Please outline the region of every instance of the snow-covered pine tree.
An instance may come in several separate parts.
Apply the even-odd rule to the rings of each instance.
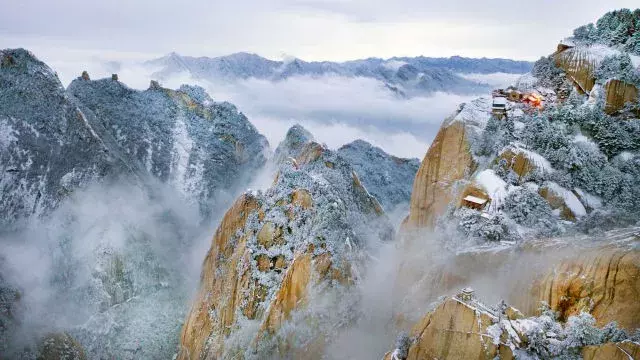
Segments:
[[[583,312],[578,315],[569,317],[569,318],[563,332],[565,338],[564,343],[569,353],[579,353],[582,347],[590,345],[596,345],[601,343],[602,335],[602,331],[595,326],[596,322],[591,314]]]
[[[625,47],[627,51],[635,55],[640,55],[640,22],[639,22],[636,29],[634,33],[629,39],[627,42]]]
[[[613,32],[611,35],[611,45],[615,46],[620,45],[622,45],[626,43],[629,37],[628,29],[627,24],[620,22],[618,26]]]
[[[591,24],[584,25],[575,29],[573,33],[573,36],[576,41],[582,43],[589,45],[593,43],[597,38],[596,28],[593,23],[589,23]]]

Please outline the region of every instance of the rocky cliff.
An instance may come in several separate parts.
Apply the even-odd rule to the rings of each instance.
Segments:
[[[2,162],[0,210],[7,215],[2,219],[7,225],[18,219],[49,213],[59,202],[76,189],[106,177],[131,177],[144,185],[151,179],[170,184],[189,201],[200,205],[205,217],[219,193],[235,189],[249,181],[250,173],[265,163],[268,144],[247,119],[231,104],[214,102],[201,87],[184,86],[176,91],[163,88],[156,84],[145,91],[136,91],[114,79],[90,80],[88,76],[78,78],[65,90],[54,72],[27,50],[1,50],[0,85],[1,96],[0,120],[3,136],[0,143]]]
[[[621,74],[608,74],[613,78],[604,78],[598,79],[598,71],[603,62],[609,57],[619,56],[623,53],[619,50],[602,44],[593,44],[589,46],[581,44],[577,45],[570,41],[566,41],[559,45],[554,57],[557,66],[564,71],[579,91],[584,94],[592,94],[592,92],[600,83],[604,89],[603,100],[605,104],[605,108],[607,112],[612,114],[622,109],[627,102],[638,102],[638,89],[635,84],[621,80],[620,77],[625,78],[628,77]],[[640,63],[640,58],[632,55],[633,71]]]
[[[79,186],[115,173],[128,170],[128,165],[118,151],[111,151],[98,134],[95,124],[91,124],[80,107],[80,103],[65,91],[55,73],[27,50],[0,50],[0,134],[0,210],[3,214],[0,225],[8,226],[18,219],[45,214],[50,211],[69,193]]]
[[[211,218],[212,210],[223,206],[244,187],[267,160],[268,144],[246,117],[231,104],[215,102],[200,87],[184,86],[177,90],[163,88],[155,82],[145,91],[132,90],[116,78],[93,80],[85,73],[64,89],[53,71],[27,50],[0,50],[0,212],[5,214],[0,221],[0,273],[17,295],[9,298],[19,304],[2,304],[12,312],[2,315],[2,333],[21,334],[0,338],[0,357],[14,358],[31,341],[50,331],[66,331],[82,344],[88,357],[129,359],[170,357],[174,352],[190,286],[185,278],[185,258],[196,244],[202,220]],[[32,269],[32,261],[40,265]]]
[[[530,298],[545,302],[558,312],[561,319],[566,319],[570,316],[584,311],[592,314],[601,326],[613,321],[631,332],[640,327],[640,304],[636,300],[640,294],[640,252],[634,247],[638,244],[637,240],[630,246],[617,247],[611,246],[579,252],[574,256],[565,259],[551,268],[533,284],[530,294]],[[531,303],[527,308],[530,314],[539,305]]]
[[[409,213],[403,224],[404,229],[432,227],[439,216],[443,214],[456,197],[464,180],[468,179],[476,169],[477,165],[472,154],[471,141],[485,127],[490,115],[490,99],[480,98],[468,104],[464,104],[449,118],[445,120],[422,162],[414,180]]]
[[[425,315],[412,329],[409,336],[403,339],[395,350],[386,354],[384,360],[453,359],[522,359],[578,358],[603,360],[608,359],[636,359],[640,350],[640,343],[633,340],[625,339],[626,335],[599,328],[593,325],[589,316],[583,315],[571,318],[567,323],[557,322],[550,313],[535,317],[525,318],[518,310],[503,303],[499,304],[495,307],[488,307],[467,292],[471,289],[465,289],[459,294],[442,301],[436,308]]]
[[[154,85],[145,91],[132,90],[118,80],[106,79],[94,81],[78,78],[69,85],[68,93],[80,101],[82,109],[95,121],[103,125],[104,133],[100,133],[105,142],[127,156],[139,171],[174,187],[189,202],[199,204],[204,215],[208,214],[219,193],[235,189],[249,181],[253,171],[265,164],[268,142],[233,104],[214,102],[201,87],[184,85],[176,91]]]
[[[409,248],[406,252],[413,254],[405,258],[394,292],[403,295],[396,302],[396,319],[399,324],[414,320],[413,312],[436,300],[438,295],[449,293],[466,285],[480,290],[495,303],[503,299],[519,309],[527,316],[538,316],[541,304],[547,304],[561,322],[565,322],[572,316],[576,316],[583,312],[592,314],[595,325],[602,327],[613,322],[630,334],[640,327],[640,322],[637,316],[640,312],[639,304],[636,300],[640,291],[640,264],[638,247],[640,240],[637,236],[638,228],[617,229],[597,236],[583,236],[533,240],[515,247],[505,244],[498,246],[494,244],[459,250],[454,255],[439,246],[430,245],[428,249]]]
[[[470,359],[513,359],[512,349],[506,344],[511,334],[506,332],[502,337],[502,330],[498,330],[498,334],[489,334],[489,327],[500,321],[495,312],[479,302],[472,299],[466,300],[456,297],[450,297],[445,300],[415,325],[410,332],[410,337],[414,339],[405,355],[400,357],[397,350],[386,355],[384,360],[405,359]],[[517,319],[505,316],[505,324]],[[517,310],[509,309],[509,313],[517,317]],[[500,342],[494,343],[494,337],[499,338]]]
[[[203,266],[200,288],[182,329],[179,359],[216,358],[263,358],[267,355],[285,357],[307,348],[311,357],[312,349],[321,350],[323,342],[332,337],[332,329],[345,325],[347,308],[358,298],[349,290],[365,264],[363,253],[368,247],[391,238],[392,228],[378,203],[365,189],[350,165],[338,155],[314,142],[298,143],[300,129],[292,129],[278,150],[285,152],[285,147],[293,145],[297,149],[286,149],[287,154],[296,156],[280,167],[272,187],[263,193],[245,193],[226,214],[216,232]],[[335,316],[318,318],[313,309],[327,297],[335,297]]]

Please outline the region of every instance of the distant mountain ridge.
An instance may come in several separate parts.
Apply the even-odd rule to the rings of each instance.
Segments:
[[[307,62],[297,58],[287,61],[276,61],[267,59],[255,54],[242,52],[220,57],[197,57],[183,56],[173,52],[163,57],[146,62],[146,65],[160,68],[152,75],[161,81],[177,74],[188,73],[195,79],[212,81],[246,79],[253,78],[274,81],[284,80],[296,76],[321,76],[330,75],[348,77],[362,77],[375,79],[381,81],[391,90],[401,95],[411,96],[439,91],[463,94],[468,94],[486,91],[489,86],[483,83],[463,78],[458,73],[468,74],[473,73],[488,74],[500,72],[517,74],[530,72],[533,64],[529,62],[504,59],[475,59],[456,56],[448,58],[408,57],[395,57],[388,59],[372,58],[342,62],[320,61]]]

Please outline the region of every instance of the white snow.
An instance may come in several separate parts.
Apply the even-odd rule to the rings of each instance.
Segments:
[[[496,175],[494,171],[490,169],[486,169],[478,174],[475,179],[476,183],[484,189],[491,198],[491,202],[489,206],[489,212],[496,212],[502,205],[507,194],[507,186],[506,182]]]
[[[526,149],[523,144],[515,143],[504,148],[501,152],[510,151],[516,154],[521,154],[530,161],[535,168],[539,170],[543,173],[550,173],[555,172],[550,162],[545,158],[541,155],[533,151]]]
[[[184,182],[188,172],[189,159],[193,146],[193,141],[190,136],[187,129],[184,117],[179,115],[172,131],[174,140],[172,166],[173,181],[177,188],[185,195],[189,194],[188,187]]]
[[[524,334],[530,333],[531,331],[536,329],[540,327],[538,323],[536,321],[529,319],[516,319],[518,320],[514,320],[510,321],[512,326],[516,329],[519,333]]]
[[[477,131],[484,129],[491,116],[492,106],[492,98],[488,97],[481,97],[471,101],[471,102],[464,104],[461,108],[460,112],[456,115],[452,121],[453,122],[459,121],[471,126],[476,127]]]
[[[0,149],[5,149],[9,147],[13,143],[17,141],[17,139],[15,136],[17,132],[9,123],[8,119],[2,119],[0,122]]]
[[[616,156],[621,160],[626,161],[632,160],[635,156],[635,154],[631,152],[625,151]]]
[[[598,145],[589,138],[581,133],[580,133],[576,135],[575,136],[573,140],[574,143],[581,143],[588,144],[589,147],[593,149],[598,150]]]
[[[585,208],[575,194],[563,187],[553,182],[546,183],[546,187],[556,195],[561,197],[566,205],[576,217],[581,217],[586,215],[587,213]]]
[[[502,320],[500,323],[505,330],[506,330],[508,334],[510,339],[518,344],[520,343],[520,339],[517,332],[516,331],[513,327],[512,325],[512,321],[506,320]]]
[[[586,206],[590,208],[595,209],[602,207],[602,199],[594,195],[592,195],[579,188],[574,188],[575,191]]]
[[[502,107],[506,106],[507,100],[506,98],[502,97],[497,97],[493,99],[493,105],[495,106],[497,105]]]
[[[101,142],[102,142],[101,138],[100,138],[91,126],[83,113],[83,112],[78,109],[76,109],[82,120],[90,132],[95,138]]]
[[[602,98],[604,92],[603,87],[599,84],[595,84],[590,93],[589,94],[589,103],[593,105],[595,105],[596,104],[598,99]]]
[[[493,344],[495,345],[499,345],[500,343],[500,339],[502,334],[502,330],[500,326],[501,325],[497,323],[490,326],[486,329],[488,335],[491,336]]]
[[[564,38],[566,39],[562,39],[560,42],[561,45],[564,45],[572,47],[576,46],[576,45],[573,39],[569,38]]]
[[[634,55],[629,54],[630,57],[633,65],[636,69],[640,71],[640,56]]]
[[[481,205],[487,202],[487,200],[470,195],[466,196],[463,200],[467,201],[479,204]]]
[[[586,47],[581,47],[580,50],[585,52],[589,56],[591,61],[600,63],[605,57],[622,54],[619,50],[600,44],[596,44]]]
[[[520,108],[515,108],[511,110],[509,116],[512,118],[520,118],[524,117],[524,111]],[[524,123],[517,121],[519,122],[515,122],[516,129],[518,129],[522,130],[524,127]]]
[[[400,69],[399,68],[407,64],[406,62],[397,60],[388,60],[382,64],[382,66],[390,70],[396,71]]]
[[[530,73],[521,76],[516,82],[516,88],[521,91],[524,92],[529,92],[533,91],[535,87],[539,80]]]
[[[601,62],[605,57],[619,55],[623,53],[619,50],[605,45],[599,44],[594,44],[594,45],[578,47],[574,48],[578,51],[585,54],[590,62],[597,64]],[[629,54],[633,65],[636,68],[640,67],[640,56]]]

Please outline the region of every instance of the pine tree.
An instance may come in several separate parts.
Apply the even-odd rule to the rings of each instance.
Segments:
[[[574,30],[574,38],[578,41],[583,42],[587,44],[591,44],[596,37],[597,36],[596,31],[594,24],[590,23],[590,24],[582,26]]]
[[[638,27],[634,33],[628,40],[626,44],[626,50],[631,53],[636,55],[640,55],[640,24],[639,22]]]
[[[614,17],[611,12],[606,14],[598,20],[596,24],[597,32],[597,36],[599,41],[607,45],[611,44],[612,37],[612,33],[619,25],[618,21]]]
[[[615,29],[611,35],[611,40],[610,44],[614,46],[617,45],[621,45],[626,43],[629,37],[627,25],[624,23],[620,22],[616,29]]]

